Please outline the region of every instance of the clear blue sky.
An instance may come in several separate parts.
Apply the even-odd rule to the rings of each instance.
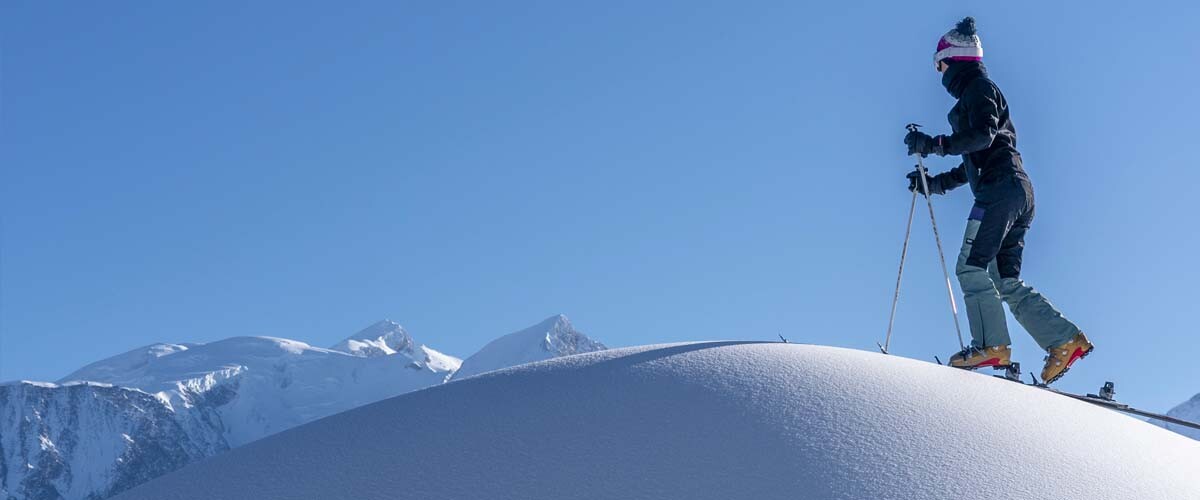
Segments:
[[[820,2],[476,2],[4,2],[0,9],[0,207],[2,211],[0,379],[55,379],[90,361],[154,342],[204,342],[236,335],[281,335],[324,347],[382,317],[400,321],[423,343],[463,358],[492,338],[563,311],[586,333],[616,346],[686,340],[775,338],[869,349],[884,336],[909,199],[902,176],[912,167],[901,143],[904,124],[916,120],[939,134],[952,103],[931,64],[936,39],[964,15],[976,15],[992,75],[1008,97],[1038,201],[1038,215],[1028,239],[1024,276],[1088,332],[1099,348],[1060,385],[1088,391],[1111,379],[1128,402],[1163,410],[1200,391],[1200,368],[1194,360],[1197,231],[1195,222],[1197,79],[1197,3],[1065,2]],[[957,350],[929,224],[918,212],[893,344],[895,354],[923,359]],[[935,201],[949,251],[956,251],[972,197],[966,187]],[[1014,322],[1017,358],[1035,370],[1043,355]],[[934,172],[955,166],[956,158],[930,160]]]

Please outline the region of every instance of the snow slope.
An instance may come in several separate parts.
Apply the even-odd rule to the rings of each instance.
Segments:
[[[462,362],[461,367],[452,375],[455,380],[502,368],[569,355],[607,349],[604,345],[591,339],[574,328],[566,316],[559,314],[526,329],[503,336],[491,342]]]
[[[1200,394],[1197,394],[1189,400],[1168,411],[1167,415],[1193,422],[1200,422]],[[1173,431],[1200,441],[1200,430],[1190,428],[1174,424],[1163,423],[1162,426]]]
[[[385,321],[374,325],[336,346],[347,351],[313,347],[303,342],[273,337],[235,337],[206,344],[155,344],[91,364],[65,377],[63,381],[87,380],[140,389],[158,395],[174,408],[181,410],[194,407],[197,401],[203,400],[216,407],[229,445],[235,447],[295,426],[365,404],[444,382],[460,362],[454,358],[417,344],[398,325]]]
[[[1200,443],[1124,415],[1044,391],[979,374],[871,352],[783,343],[705,342],[601,351],[500,370],[376,403],[272,436],[162,477],[117,497],[121,499],[466,499],[518,498],[523,499],[888,499],[1041,498],[1092,500],[1140,499],[1179,500],[1200,498]]]

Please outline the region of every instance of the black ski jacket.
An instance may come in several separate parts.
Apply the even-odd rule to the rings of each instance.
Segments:
[[[1010,119],[1006,99],[996,85],[989,78],[982,62],[956,62],[943,73],[942,82],[948,92],[958,100],[947,116],[954,134],[940,137],[945,155],[962,155],[963,163],[949,171],[935,176],[943,189],[947,191],[968,183],[977,198],[990,186],[1003,179],[1016,176],[1028,183],[1028,178],[1023,170],[1020,155],[1016,148],[1016,131]]]

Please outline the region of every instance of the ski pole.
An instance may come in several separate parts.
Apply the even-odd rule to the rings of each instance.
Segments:
[[[911,228],[915,210],[917,193],[914,189],[912,196],[904,240],[895,290],[886,337],[883,345],[878,344],[882,353],[889,354],[888,349],[890,345],[890,338],[892,334],[896,309],[900,292],[901,282],[911,232]]]
[[[926,180],[926,171],[923,165],[923,156],[917,153],[917,166],[921,182],[922,192],[925,196],[927,201],[933,230],[946,284],[959,343],[962,350],[966,350],[957,314],[957,306],[949,276],[942,246],[931,199]],[[914,123],[910,123],[905,127],[911,132],[917,131],[920,125]]]

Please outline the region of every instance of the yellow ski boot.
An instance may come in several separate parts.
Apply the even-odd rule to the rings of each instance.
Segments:
[[[1074,362],[1085,357],[1094,349],[1094,346],[1081,331],[1071,340],[1059,346],[1049,349],[1045,359],[1046,363],[1041,375],[1044,384],[1048,385],[1058,380],[1067,372]]]
[[[971,346],[953,355],[949,361],[949,366],[972,370],[985,367],[992,367],[996,369],[1007,368],[1011,363],[1011,350],[1009,345],[1001,345],[982,348]]]

